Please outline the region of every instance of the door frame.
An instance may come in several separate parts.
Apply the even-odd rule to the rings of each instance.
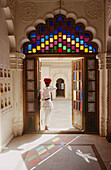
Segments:
[[[38,93],[39,89],[38,90],[39,86],[40,85],[36,85],[37,87],[36,91],[35,93],[37,97],[36,96],[36,100],[38,104],[37,103],[36,116],[35,114],[36,119],[34,120],[36,120],[35,125],[35,130],[27,130],[27,126],[26,123],[27,125],[26,117],[27,113],[26,112],[26,93],[25,95],[26,91],[26,69],[25,60],[34,58],[37,64],[38,62],[40,57],[41,58],[59,58],[57,57],[66,58],[79,58],[83,57],[84,63],[85,65],[86,63],[86,58],[95,58],[96,60],[96,55],[92,54],[56,54],[52,55],[44,54],[45,55],[39,54],[34,54],[32,55],[26,55],[26,57],[24,61],[23,68],[23,104],[24,120],[24,133],[41,133],[40,128],[40,94]],[[84,132],[87,133],[93,133],[98,134],[99,130],[99,98],[98,100],[99,94],[99,85],[98,72],[98,68],[96,68],[97,84],[97,131],[95,132],[88,132],[86,128],[86,123],[87,123],[86,119],[86,115],[87,114],[83,113],[83,120],[84,124],[83,122]],[[40,84],[39,83],[39,74],[37,69],[37,65],[36,66],[36,70],[35,68],[36,74],[36,78],[37,76],[36,83]],[[83,73],[85,77],[86,72],[86,68],[85,68]],[[87,101],[84,101],[84,109],[86,104],[85,102]],[[85,113],[85,108],[84,111]]]

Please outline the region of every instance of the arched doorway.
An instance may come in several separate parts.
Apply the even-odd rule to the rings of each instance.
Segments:
[[[65,97],[65,84],[63,79],[61,78],[57,80],[56,83],[57,90],[56,91],[56,97]]]
[[[41,87],[41,73],[39,57],[68,57],[73,57],[74,61],[72,64],[72,118],[73,116],[72,123],[74,126],[76,125],[87,132],[91,132],[95,133],[98,132],[98,71],[96,55],[98,50],[98,47],[96,43],[92,42],[93,37],[91,32],[85,30],[85,26],[80,23],[75,24],[75,21],[71,18],[67,18],[63,15],[59,14],[52,18],[47,19],[46,24],[41,24],[37,25],[36,30],[30,32],[28,35],[30,41],[24,43],[23,48],[23,52],[26,56],[24,63],[24,122],[25,132],[36,132],[40,130],[40,121]],[[78,57],[81,58],[81,61],[78,60]]]

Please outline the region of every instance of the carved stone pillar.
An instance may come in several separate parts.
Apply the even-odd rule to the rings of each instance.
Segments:
[[[99,132],[100,136],[105,136],[105,131],[106,127],[105,122],[105,73],[106,75],[105,70],[105,57],[104,55],[100,55],[99,53],[98,57],[99,61],[98,59],[99,63]]]
[[[21,135],[22,135],[23,131],[23,59],[24,55],[21,53],[14,53],[10,55],[10,63],[12,78],[12,99],[13,115],[13,132],[15,137]]]
[[[107,137],[106,137],[109,142],[111,142],[111,56],[107,56],[109,57],[106,57],[106,62],[107,76]]]

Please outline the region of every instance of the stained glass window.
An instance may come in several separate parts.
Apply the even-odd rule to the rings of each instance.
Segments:
[[[70,18],[69,19],[67,18],[63,15],[57,15],[53,18],[55,19],[49,19],[46,21],[46,25],[40,24],[35,28],[37,28],[36,31],[34,31],[30,32],[28,38],[29,36],[30,41],[23,44],[23,53],[26,54],[30,54],[51,53],[81,53],[85,54],[90,53],[97,53],[97,45],[93,42],[91,42],[92,38],[92,36],[91,32],[87,31],[84,30],[84,25],[82,24],[75,24],[74,20]]]

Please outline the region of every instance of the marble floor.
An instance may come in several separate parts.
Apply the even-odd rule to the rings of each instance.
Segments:
[[[63,170],[97,170],[111,170],[111,143],[108,143],[105,137],[101,137],[97,135],[79,134],[25,134],[25,135],[13,139],[5,149],[4,147],[4,149],[0,155],[0,166],[1,170]]]

